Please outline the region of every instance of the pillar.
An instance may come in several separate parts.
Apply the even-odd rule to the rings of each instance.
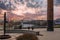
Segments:
[[[53,0],[47,0],[47,5],[48,3],[47,8],[47,20],[48,24],[47,31],[54,31],[53,24]]]

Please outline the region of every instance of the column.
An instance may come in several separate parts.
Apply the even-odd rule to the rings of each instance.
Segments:
[[[47,20],[48,24],[47,31],[54,31],[53,24],[53,0],[47,0],[47,5],[48,3],[47,8]]]

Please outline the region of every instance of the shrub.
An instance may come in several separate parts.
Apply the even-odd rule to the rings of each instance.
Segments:
[[[16,38],[16,40],[38,40],[37,36],[34,34],[28,33],[24,33],[26,34],[21,35]]]

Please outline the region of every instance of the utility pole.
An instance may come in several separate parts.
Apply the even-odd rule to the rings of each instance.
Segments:
[[[47,8],[47,20],[48,24],[47,31],[54,31],[54,29],[53,25],[54,27],[53,22],[53,0],[47,0],[48,7]]]

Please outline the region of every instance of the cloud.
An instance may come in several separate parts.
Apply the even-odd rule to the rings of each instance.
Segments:
[[[60,6],[56,6],[58,7],[54,6],[54,19],[60,18]]]
[[[24,15],[25,14],[25,15],[28,15],[26,16],[27,18],[26,19],[29,19],[30,18],[30,19],[46,19],[47,17],[46,16],[47,16],[47,0],[12,0],[10,2],[9,1],[6,1],[3,3],[3,5],[0,4],[0,8],[2,8],[5,9],[7,8],[12,10],[12,13],[17,14],[17,15]],[[54,6],[56,7],[54,8],[54,16],[55,18],[59,18],[60,17],[60,11],[59,10],[60,10],[60,6],[59,5],[60,5],[60,0],[54,0],[55,1],[55,5]],[[27,14],[27,13],[30,13],[30,14]],[[30,16],[30,17],[27,17],[27,16]],[[4,8],[6,6],[6,8]],[[10,6],[12,7],[10,8]],[[43,15],[41,16],[41,14]],[[5,5],[5,6],[2,6]],[[57,8],[56,5],[57,5]],[[36,13],[38,13],[36,14]],[[42,7],[41,7],[42,6]],[[41,10],[42,10],[42,11]],[[43,14],[42,13],[43,13]],[[38,16],[38,17],[37,17]],[[41,17],[41,18],[40,18]]]
[[[27,2],[26,6],[29,7],[34,8],[38,8],[46,5],[45,1],[43,0],[29,0],[29,2]]]
[[[8,0],[9,1],[5,0],[1,0],[0,3],[0,8],[7,10],[7,9],[11,10],[9,9],[13,10],[17,7],[14,6],[17,6],[12,3],[14,2],[12,2]]]
[[[54,0],[55,6],[59,6],[60,4],[60,0]]]
[[[33,1],[32,2],[30,0],[27,2],[26,1],[23,1],[24,3],[23,5],[21,1],[18,1],[18,0],[11,0],[11,1],[6,1],[5,5],[6,4],[6,6],[9,10],[10,6],[12,6],[11,9],[12,10],[12,13],[17,14],[17,15],[24,15],[25,14],[26,15],[26,13],[30,13],[30,14],[27,14],[27,16],[25,16],[27,20],[29,18],[29,19],[37,19],[37,18],[39,19],[40,18],[40,16],[44,16],[40,14],[41,13],[41,9],[39,7],[44,4],[43,4],[40,5],[40,0],[37,1],[37,0],[36,0],[33,2]],[[43,8],[43,10],[46,10]],[[12,9],[14,9],[13,11]],[[28,18],[27,16],[29,16]],[[38,18],[37,16],[39,16]],[[13,7],[14,6],[14,7]],[[30,16],[29,15],[30,15]],[[44,15],[45,16],[45,15]],[[42,18],[42,17],[41,17]]]
[[[1,2],[0,3],[0,8],[6,10],[7,9],[5,4]]]
[[[29,2],[25,5],[28,7],[35,8],[37,8],[41,6],[37,3],[34,4]]]

